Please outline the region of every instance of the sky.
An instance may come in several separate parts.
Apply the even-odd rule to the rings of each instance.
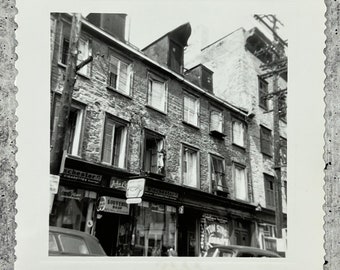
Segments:
[[[89,10],[89,12],[124,13],[128,14],[129,31],[129,41],[140,49],[142,49],[149,44],[163,35],[181,25],[188,22],[191,24],[192,34],[188,42],[190,45],[191,40],[195,40],[195,30],[199,26],[206,29],[204,36],[204,41],[209,44],[241,27],[247,30],[255,26],[259,27],[263,32],[269,32],[264,28],[254,19],[253,14],[275,14],[286,26],[287,17],[289,14],[289,5],[284,7],[272,5],[267,1],[256,1],[256,5],[254,1],[243,1],[214,0],[206,1],[202,0],[190,1],[179,1],[175,0],[169,1],[159,1],[145,0],[142,2],[135,2],[131,1],[123,2],[118,2],[113,6],[109,5],[110,9],[98,10]],[[278,32],[287,40],[286,27],[282,27]],[[265,3],[260,6],[261,2]]]

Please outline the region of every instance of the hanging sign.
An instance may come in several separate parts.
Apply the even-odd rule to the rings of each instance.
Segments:
[[[58,193],[58,189],[59,185],[60,177],[56,175],[50,175],[50,193],[52,194],[56,194]]]
[[[97,211],[99,211],[111,213],[121,214],[125,215],[129,215],[129,206],[124,199],[120,199],[106,196],[101,196],[98,204]]]
[[[141,198],[144,192],[145,182],[145,178],[141,178],[137,179],[129,180],[127,184],[126,191],[126,198]]]

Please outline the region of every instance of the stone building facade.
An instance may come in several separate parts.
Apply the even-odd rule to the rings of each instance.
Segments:
[[[253,183],[254,202],[264,208],[274,212],[275,208],[275,190],[274,181],[273,136],[274,130],[272,98],[263,99],[264,96],[273,92],[273,77],[261,78],[261,75],[267,73],[261,68],[270,56],[259,52],[268,46],[271,42],[258,28],[247,30],[240,28],[210,44],[206,44],[197,51],[197,46],[188,47],[186,51],[186,66],[189,68],[198,64],[203,64],[214,72],[214,91],[215,95],[248,112],[249,120],[248,125],[249,141],[250,171]],[[284,98],[281,103],[281,114],[279,126],[281,141],[281,160],[282,184],[282,204],[284,220],[284,242],[286,242],[287,225],[286,224],[287,202],[287,134],[286,103]],[[284,249],[285,243],[276,243],[275,234],[275,221],[260,223],[264,225],[258,227],[265,240],[260,245],[265,246],[266,242],[274,242]],[[278,89],[287,89],[287,70],[278,78]],[[270,139],[270,148],[263,144]],[[267,228],[271,228],[270,233]]]
[[[259,217],[256,208],[261,190],[253,180],[251,149],[253,142],[249,130],[252,126],[247,109],[242,109],[217,96],[217,89],[208,86],[194,76],[197,70],[184,74],[184,49],[191,32],[190,24],[185,24],[171,31],[141,51],[124,39],[124,14],[90,14],[87,18],[83,18],[78,57],[79,62],[92,55],[93,61],[78,71],[65,140],[65,154],[61,166],[58,192],[52,196],[50,225],[81,230],[96,235],[108,255],[115,256],[131,255],[140,256],[160,256],[166,248],[173,247],[180,256],[198,256],[211,244],[215,243],[260,246],[258,222],[272,219],[271,211],[262,211]],[[51,14],[52,59],[51,68],[51,147],[54,147],[55,133],[68,56],[69,35],[72,17],[67,14]],[[132,179],[146,179],[142,203],[127,205],[125,195],[127,183]],[[118,22],[118,31],[111,23]],[[208,75],[215,80],[215,75],[208,71]],[[207,70],[203,65],[198,69]]]

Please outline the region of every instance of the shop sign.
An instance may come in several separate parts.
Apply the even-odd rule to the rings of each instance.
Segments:
[[[125,215],[129,215],[129,205],[124,201],[126,200],[110,197],[106,196],[102,196],[99,201],[97,209],[99,211],[111,213],[121,214]]]
[[[110,182],[110,188],[114,189],[123,190],[121,191],[126,191],[127,183],[127,181],[125,180],[121,180],[114,177],[111,177]]]
[[[81,200],[83,196],[83,194],[78,193],[74,190],[70,189],[71,190],[63,189],[60,192],[60,196],[63,198],[65,198],[77,200]]]
[[[160,189],[153,187],[148,187],[148,185],[145,189],[145,194],[151,196],[161,198],[169,199],[173,200],[177,200],[179,196],[180,195],[176,192],[165,190]]]
[[[64,177],[68,179],[78,181],[94,184],[98,184],[100,183],[102,179],[102,175],[86,172],[79,170],[67,168],[64,168],[63,174],[63,178]]]
[[[202,218],[201,225],[201,247],[207,246],[205,247],[207,247],[211,244],[216,244],[227,245],[230,243],[229,238],[229,234],[227,221],[223,219],[215,217],[216,218],[214,218],[210,216],[208,217]]]
[[[144,192],[145,182],[145,178],[139,178],[137,179],[130,180],[127,182],[126,193],[126,198],[130,199],[131,198],[141,198]]]
[[[130,199],[126,199],[126,203],[129,204],[138,204],[142,202],[142,199],[140,198],[128,198]]]
[[[50,193],[53,194],[57,194],[59,185],[60,177],[61,176],[54,175],[50,175]]]

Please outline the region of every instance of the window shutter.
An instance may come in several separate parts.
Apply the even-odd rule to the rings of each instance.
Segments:
[[[217,131],[222,132],[222,119],[221,112],[214,110],[212,110],[210,114],[210,130],[213,131],[213,130]]]
[[[105,124],[104,133],[103,152],[102,156],[102,160],[103,162],[111,164],[112,162],[112,152],[114,136],[115,126],[111,119],[107,119]]]
[[[121,61],[120,62],[119,78],[118,89],[119,91],[124,93],[127,94],[128,94],[128,90],[127,85],[129,77],[128,70],[128,65],[125,63]]]
[[[266,154],[271,156],[272,154],[272,142],[271,131],[263,127],[262,126],[260,130],[261,148],[262,152]]]

